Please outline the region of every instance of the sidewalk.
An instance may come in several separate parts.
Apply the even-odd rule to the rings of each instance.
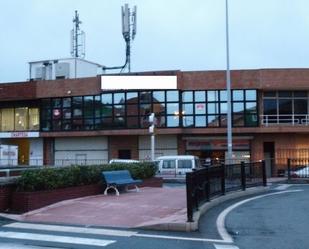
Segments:
[[[6,215],[1,214],[1,216],[21,221],[30,222],[55,223],[64,224],[90,226],[102,226],[107,227],[130,228],[146,227],[172,223],[186,223],[186,197],[185,188],[152,188],[146,187],[140,189],[140,192],[130,191],[125,193],[121,193],[120,196],[110,195],[107,196],[99,195],[63,201],[43,208],[20,215]]]

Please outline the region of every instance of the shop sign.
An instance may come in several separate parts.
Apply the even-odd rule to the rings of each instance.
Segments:
[[[207,140],[209,141],[201,140],[187,140],[186,145],[186,150],[227,150],[227,141],[223,140]],[[233,141],[233,149],[242,150],[249,150],[250,148],[250,144],[248,140],[237,140]]]
[[[35,137],[39,137],[39,132],[29,132],[23,131],[19,131],[17,132],[0,132],[0,138],[20,138]]]

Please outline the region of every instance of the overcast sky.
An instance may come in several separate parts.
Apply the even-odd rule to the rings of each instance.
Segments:
[[[70,33],[74,11],[78,10],[82,23],[81,28],[86,34],[86,59],[108,66],[115,66],[122,65],[124,61],[125,45],[121,32],[121,19],[120,12],[121,6],[128,2],[130,6],[137,5],[137,34],[132,46],[131,71],[170,70],[208,70],[225,69],[226,65],[225,44],[225,0],[88,0],[0,0],[0,82],[24,81],[28,79],[28,66],[27,62],[44,59],[66,58],[70,56]],[[230,50],[231,69],[309,67],[309,0],[229,0]]]

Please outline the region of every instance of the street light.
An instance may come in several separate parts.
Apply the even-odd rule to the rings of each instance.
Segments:
[[[227,154],[228,159],[228,163],[231,163],[232,161],[232,124],[231,105],[231,79],[230,74],[229,55],[229,35],[228,16],[228,0],[226,0],[225,8],[226,14],[226,79],[227,99],[227,142],[228,156]]]

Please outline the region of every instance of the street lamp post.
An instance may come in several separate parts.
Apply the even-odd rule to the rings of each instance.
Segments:
[[[226,5],[225,7],[226,15],[226,80],[227,100],[227,140],[228,158],[227,162],[230,163],[232,162],[232,127],[231,100],[231,79],[230,74],[229,55],[229,34],[228,17],[229,19],[228,10],[228,0],[225,1]]]

